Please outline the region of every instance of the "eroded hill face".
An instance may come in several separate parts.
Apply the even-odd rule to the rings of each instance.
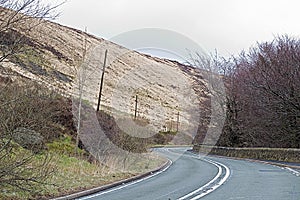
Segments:
[[[172,61],[150,57],[127,49],[111,42],[92,36],[80,31],[49,22],[45,22],[27,35],[27,52],[19,53],[1,63],[5,70],[2,75],[9,71],[30,79],[35,80],[65,95],[79,97],[81,93],[83,101],[87,102],[96,109],[97,104],[105,50],[108,50],[101,105],[101,109],[107,111],[115,117],[119,127],[129,134],[135,137],[149,137],[162,129],[176,131],[178,119],[179,134],[174,138],[173,143],[190,143],[197,132],[199,119],[199,108],[207,93],[199,71]],[[137,118],[140,123],[133,121],[136,96],[138,96],[138,107]]]

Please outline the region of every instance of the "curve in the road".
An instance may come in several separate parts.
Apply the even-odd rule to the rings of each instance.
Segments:
[[[185,199],[193,200],[197,200],[209,194],[214,191],[226,182],[230,175],[230,170],[228,167],[221,163],[214,161],[206,159],[201,159],[203,160],[209,163],[210,163],[218,168],[218,174],[210,181],[204,185],[199,188],[180,198],[177,200],[187,200]],[[225,173],[224,171],[225,168]]]
[[[218,172],[216,176],[211,180],[207,183],[199,188],[179,198],[178,200],[187,200],[185,199],[193,200],[197,200],[209,194],[214,191],[218,188],[225,183],[230,176],[230,169],[225,165],[219,162],[214,161],[207,159],[205,159],[200,156],[191,155],[189,156],[196,159],[200,159],[217,167],[218,168]]]
[[[156,176],[152,176],[121,188],[112,190],[108,193],[102,194],[99,196],[95,195],[84,199],[103,200],[118,200],[122,199],[127,200],[167,200],[173,200],[177,199],[184,200],[197,200],[201,198],[206,200],[227,199],[241,199],[250,200],[254,199],[275,200],[289,199],[294,200],[300,199],[300,182],[299,171],[289,168],[276,166],[264,163],[211,156],[203,157],[186,151],[187,149],[170,148],[170,149],[163,148],[155,150],[162,155],[167,157],[173,161],[173,164],[166,170],[160,173]]]
[[[226,181],[230,174],[229,168],[226,166],[218,162],[202,158],[193,154],[186,152],[187,149],[170,149],[165,148],[157,150],[157,151],[172,160],[173,160],[176,166],[170,166],[166,169],[157,173],[139,180],[89,196],[81,198],[81,200],[94,199],[152,199],[180,199],[192,199],[190,198],[198,199],[212,192],[222,185]],[[183,181],[186,184],[182,185]],[[146,195],[142,195],[143,192]]]

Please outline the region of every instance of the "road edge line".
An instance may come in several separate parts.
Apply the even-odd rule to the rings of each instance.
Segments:
[[[212,189],[203,193],[192,198],[191,200],[197,200],[213,192],[223,185],[229,178],[231,174],[231,172],[229,168],[230,167],[228,167],[224,164],[216,161],[210,160],[211,161],[216,164],[219,165],[220,165],[225,168],[225,171],[226,169],[225,175],[218,183],[213,186],[212,185]],[[209,160],[208,158],[207,160]]]
[[[210,185],[214,182],[221,176],[222,172],[222,168],[218,165],[210,160],[206,159],[200,159],[215,166],[218,168],[218,172],[216,176],[208,182],[202,186],[195,190],[179,198],[178,200],[183,200],[188,198],[192,196],[202,190],[206,187]]]
[[[207,183],[199,188],[179,198],[178,200],[184,200],[188,198],[192,200],[200,199],[201,198],[213,192],[221,186],[227,181],[230,176],[231,172],[229,168],[230,167],[228,167],[222,163],[212,160],[205,158],[199,158],[195,157],[195,158],[209,163],[217,167],[219,171],[215,177]],[[210,190],[195,196],[196,197],[190,198],[188,197],[190,197],[202,190],[206,187],[210,185],[216,181],[216,180],[222,175],[218,173],[222,173],[222,169],[220,166],[220,165],[225,168],[225,176],[218,182],[213,186],[212,190]]]
[[[103,191],[122,185],[126,184],[143,179],[149,176],[149,177],[160,172],[162,172],[169,168],[171,166],[172,162],[172,161],[168,159],[164,164],[157,168],[148,172],[142,174],[126,179],[109,184],[103,186],[97,187],[79,192],[59,197],[52,198],[49,200],[67,200],[74,199],[82,197],[87,196]]]

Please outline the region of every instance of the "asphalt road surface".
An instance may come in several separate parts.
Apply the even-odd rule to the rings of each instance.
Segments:
[[[293,200],[300,200],[300,173],[294,170],[260,163],[246,161],[212,157],[201,157],[187,151],[187,148],[163,148],[155,150],[172,161],[172,163],[168,169],[164,171],[141,180],[104,191],[80,199],[101,200],[131,200],[135,199],[146,200],[173,200],[178,199],[182,200],[186,199],[191,200],[201,199],[208,200]]]

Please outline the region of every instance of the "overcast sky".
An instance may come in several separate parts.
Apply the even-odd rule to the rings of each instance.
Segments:
[[[238,53],[243,49],[247,50],[250,46],[255,45],[257,41],[271,41],[275,36],[285,34],[296,37],[300,36],[300,0],[83,0],[69,0],[59,9],[62,13],[60,17],[57,21],[62,24],[83,30],[86,26],[89,32],[99,37],[108,39],[125,32],[145,28],[157,28],[170,30],[181,34],[193,40],[209,52],[216,50],[222,55],[227,56]],[[50,2],[56,1],[44,0]]]

